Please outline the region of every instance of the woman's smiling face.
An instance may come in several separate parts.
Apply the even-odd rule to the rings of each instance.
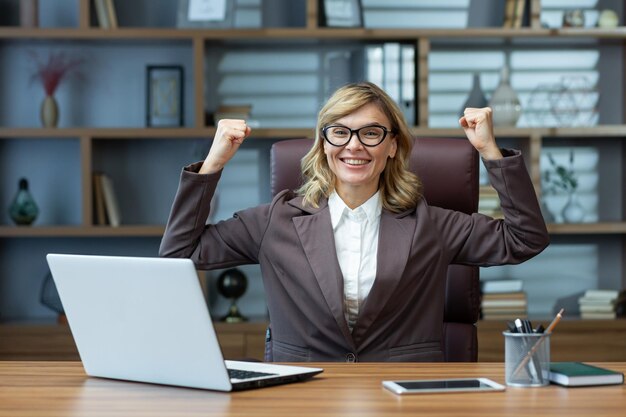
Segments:
[[[343,146],[335,146],[324,140],[324,149],[329,167],[335,175],[335,189],[342,198],[347,195],[358,196],[366,199],[370,197],[377,191],[380,176],[386,165],[387,159],[395,156],[397,148],[397,141],[390,131],[382,142],[374,147],[364,146],[354,133],[347,144]],[[354,130],[367,126],[374,125],[384,126],[389,132],[391,129],[390,122],[383,112],[373,102],[358,109],[354,112],[336,121],[332,125],[339,125]]]

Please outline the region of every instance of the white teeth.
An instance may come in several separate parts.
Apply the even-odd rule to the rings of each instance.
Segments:
[[[370,161],[365,160],[351,159],[345,159],[344,162],[351,165],[363,165],[368,163]]]

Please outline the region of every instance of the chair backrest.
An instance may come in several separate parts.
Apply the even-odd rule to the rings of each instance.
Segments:
[[[439,138],[416,138],[410,158],[410,169],[420,177],[423,185],[423,193],[426,200],[431,205],[468,213],[476,212],[478,205],[478,154],[470,143],[465,139]],[[458,265],[449,265],[446,286],[443,337],[445,361],[477,361],[477,334],[475,325],[479,314],[479,276],[477,267]],[[300,161],[313,144],[312,139],[295,139],[276,142],[271,148],[271,191],[273,195],[284,189],[297,189],[302,182]],[[266,360],[271,360],[271,350],[266,348]]]

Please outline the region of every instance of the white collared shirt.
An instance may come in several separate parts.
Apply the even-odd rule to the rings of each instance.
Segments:
[[[337,257],[343,275],[344,287],[344,312],[351,332],[352,331],[359,315],[360,307],[369,294],[376,276],[378,242],[380,219],[382,211],[382,203],[378,192],[360,206],[353,210],[348,207],[335,191],[328,198],[328,203],[334,236]]]

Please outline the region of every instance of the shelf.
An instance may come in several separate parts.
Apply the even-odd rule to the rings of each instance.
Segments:
[[[162,236],[165,228],[160,225],[129,225],[127,226],[114,227],[104,226],[0,226],[0,238],[33,237],[52,237],[56,238],[63,237],[157,237]]]
[[[538,29],[527,28],[515,29],[495,27],[455,29],[379,29],[357,28],[266,28],[244,29],[189,29],[167,28],[121,28],[117,29],[83,28],[52,28],[36,29],[13,27],[1,27],[0,32],[0,39],[44,39],[111,40],[116,39],[171,40],[184,40],[201,39],[210,40],[249,39],[253,40],[264,39],[268,40],[275,39],[286,40],[319,39],[389,40],[427,38],[549,38],[558,37],[577,38],[622,39],[626,38],[626,26],[612,29],[584,28]]]
[[[86,137],[109,139],[134,139],[183,138],[203,138],[212,137],[215,133],[215,127],[192,128],[188,127],[174,128],[133,127],[121,128],[93,128],[87,127],[65,128],[6,128],[0,127],[0,138],[53,138]],[[591,127],[551,128],[496,128],[494,132],[497,137],[523,138],[534,137],[561,137],[587,139],[591,137],[611,137],[626,139],[626,125],[600,125]],[[280,139],[312,137],[314,133],[314,126],[308,128],[253,128],[251,138],[272,139]],[[411,134],[420,137],[466,137],[461,128],[435,128],[411,127]]]
[[[206,127],[204,128],[0,128],[0,138],[49,138],[88,137],[99,139],[148,139],[195,138],[212,138],[216,131],[215,127]],[[309,137],[313,135],[314,128],[291,128],[287,129],[275,128],[254,128],[251,139],[280,139]]]
[[[548,224],[547,226],[549,233],[554,234],[626,234],[626,222],[600,222],[598,223],[589,223],[567,224]]]
[[[19,138],[37,138],[48,137],[52,138],[81,137],[88,137],[114,139],[119,138],[127,139],[132,138],[161,138],[194,137],[204,137],[215,134],[215,128],[0,128],[0,137]]]

